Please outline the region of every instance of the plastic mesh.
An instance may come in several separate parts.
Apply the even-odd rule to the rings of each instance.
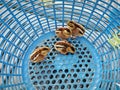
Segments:
[[[59,40],[58,38],[54,37],[55,38],[45,40],[41,46],[45,46],[52,47],[52,49],[48,56],[47,56],[45,61],[38,63],[30,63],[29,66],[29,72],[32,83],[36,88],[37,89],[47,90],[56,89],[81,89],[89,89],[90,86],[93,81],[95,69],[93,67],[94,67],[94,64],[92,56],[89,49],[88,50],[87,46],[83,45],[82,42],[73,39],[69,39],[69,43],[70,42],[76,47],[76,51],[75,54],[72,54],[68,53],[68,54],[64,56],[63,54],[63,57],[67,57],[66,58],[58,60],[59,56],[60,53],[59,53],[55,50],[53,46],[55,42]],[[72,55],[72,57],[77,57],[75,58],[78,60],[74,60],[73,58],[70,59],[69,57]],[[91,67],[90,63],[91,64],[93,64],[93,66]],[[69,65],[71,67],[66,67]],[[74,62],[76,63],[73,63]]]
[[[46,90],[55,89],[72,89],[70,90],[79,89],[95,89],[100,90],[98,89],[107,90],[120,90],[120,51],[117,47],[115,50],[108,41],[108,39],[113,37],[114,34],[120,32],[120,0],[52,0],[52,2],[41,2],[41,0],[35,0],[37,1],[29,0],[1,0],[0,3],[0,90],[26,90],[26,89],[30,90],[38,89],[42,90],[42,89]],[[86,31],[85,35],[81,38],[77,38],[74,40],[70,39],[69,41],[76,47],[76,51],[74,55],[70,54],[64,56],[55,51],[53,45],[59,39],[55,38],[51,38],[56,34],[52,34],[58,27],[65,26],[68,20],[73,20],[76,22],[80,23],[85,27]],[[30,63],[29,57],[32,52],[36,47],[41,45],[50,46],[52,50],[43,62],[34,64],[35,63]]]

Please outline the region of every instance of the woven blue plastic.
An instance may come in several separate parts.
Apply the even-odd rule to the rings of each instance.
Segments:
[[[51,2],[42,2],[39,0],[0,0],[0,90],[60,90],[116,90],[120,90],[120,51],[118,48],[114,49],[108,42],[108,38],[112,37],[113,33],[120,33],[120,0],[54,0]],[[75,54],[71,54],[63,55],[59,53],[55,50],[53,46],[56,41],[59,41],[59,38],[56,37],[54,32],[58,27],[65,26],[68,20],[73,20],[81,24],[85,27],[86,31],[85,35],[82,37],[78,37],[75,39],[69,39],[68,41],[74,45],[76,50]],[[29,56],[37,46],[50,46],[51,50],[45,60],[39,63],[34,63],[30,62]]]

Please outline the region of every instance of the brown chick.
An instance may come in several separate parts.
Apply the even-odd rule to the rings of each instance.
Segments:
[[[68,28],[72,31],[72,35],[73,37],[82,36],[84,35],[85,31],[84,27],[80,24],[77,23],[73,21],[68,21],[67,24]]]
[[[64,40],[65,41],[60,41],[56,42],[54,46],[56,50],[60,52],[62,54],[67,54],[68,52],[73,53],[75,52],[75,48],[72,46],[74,45],[72,45],[66,41]]]
[[[50,48],[48,47],[38,47],[38,48],[34,50],[32,54],[30,56],[30,60],[35,63],[38,62],[40,62],[44,60],[44,59],[47,55],[50,50]]]
[[[72,31],[70,29],[63,27],[58,28],[56,31],[55,31],[58,38],[64,39],[63,40],[68,38],[72,36]]]

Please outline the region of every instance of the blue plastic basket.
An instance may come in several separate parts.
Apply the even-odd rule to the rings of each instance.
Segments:
[[[116,47],[115,49],[108,41],[116,33],[120,32],[120,0],[55,0],[51,1],[45,0],[48,2],[37,0],[0,0],[0,90],[60,90],[120,90],[120,49]],[[56,51],[53,47],[54,43],[60,39],[56,37],[54,30],[55,31],[57,27],[66,26],[66,22],[69,20],[73,20],[81,24],[85,27],[86,31],[85,35],[82,37],[78,37],[75,39],[69,39],[68,41],[74,45],[76,50],[75,54],[62,55]],[[36,47],[40,46],[44,46],[44,45],[52,48],[45,60],[39,63],[32,63],[29,58],[31,53],[33,52]]]

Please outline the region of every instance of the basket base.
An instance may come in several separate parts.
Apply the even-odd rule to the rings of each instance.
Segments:
[[[99,82],[101,79],[101,68],[100,60],[98,56],[97,52],[90,42],[86,39],[83,37],[78,37],[75,39],[69,39],[68,41],[75,46],[76,51],[75,54],[72,54],[68,53],[67,55],[63,55],[56,51],[53,46],[55,42],[61,40],[56,37],[54,32],[50,32],[42,36],[38,39],[31,45],[26,53],[24,60],[24,68],[23,72],[24,76],[23,78],[28,88],[28,90],[35,88],[35,89],[46,90],[56,89],[58,90],[63,89],[67,90],[68,89],[74,90],[75,89],[96,89]],[[48,46],[51,48],[51,51],[45,59],[45,60],[39,63],[31,63],[29,59],[29,57],[33,50],[38,46],[45,46],[43,45]],[[31,87],[32,86],[34,87]]]

